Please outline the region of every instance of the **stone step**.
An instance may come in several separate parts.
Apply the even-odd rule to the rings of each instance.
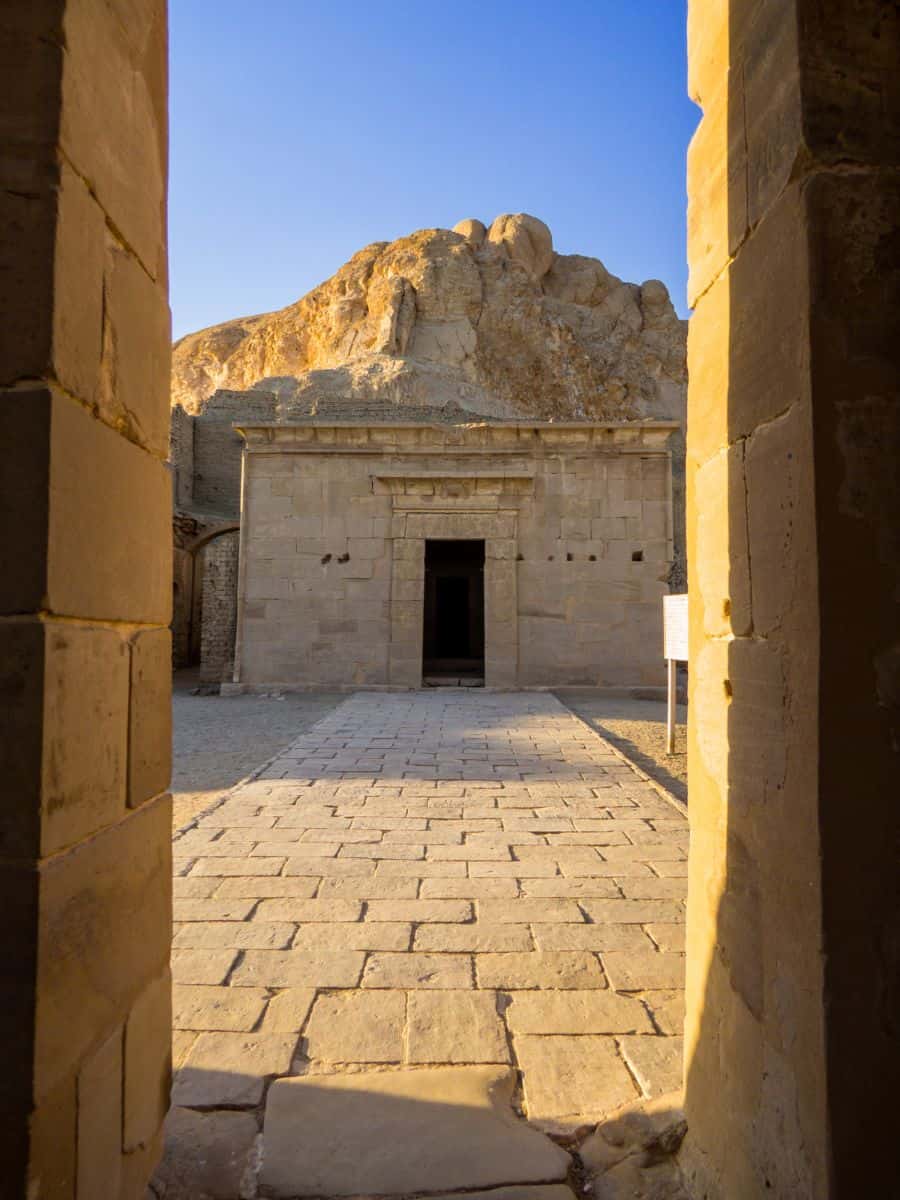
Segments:
[[[284,1200],[305,1196],[395,1196],[502,1188],[510,1195],[489,1192],[500,1200],[527,1200],[522,1184],[549,1184],[567,1179],[571,1157],[545,1135],[529,1127],[511,1108],[516,1073],[503,1067],[473,1066],[281,1078],[272,1084],[267,1097],[264,1127],[264,1153],[260,1184],[266,1194]],[[543,1189],[530,1200],[572,1200],[568,1189]]]

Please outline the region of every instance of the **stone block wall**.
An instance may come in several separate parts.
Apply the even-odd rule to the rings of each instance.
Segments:
[[[200,552],[203,558],[202,574],[201,621],[201,659],[200,678],[203,683],[215,683],[230,680],[233,668],[236,620],[239,534],[235,531],[212,538]]]
[[[900,8],[879,0],[691,1],[689,27],[691,93],[704,112],[689,153],[690,369],[687,473],[691,643],[689,758],[691,835],[687,952],[686,1101],[688,1132],[681,1157],[694,1193],[718,1200],[767,1196],[814,1200],[888,1193],[900,1188],[896,1154],[898,919],[896,892],[900,807],[897,803],[898,653],[900,374],[897,369],[900,199]]]
[[[662,685],[661,600],[672,561],[672,513],[667,439],[673,427],[481,426],[477,427],[306,426],[248,429],[238,674],[241,682],[340,686],[420,683],[424,545],[427,538],[484,538],[486,543],[486,682],[509,686]]]
[[[170,725],[171,480],[167,470],[170,333],[166,291],[166,6],[161,0],[135,4],[50,0],[42,4],[8,3],[0,11],[0,74],[16,83],[5,91],[0,185],[1,230],[0,388],[3,392],[0,581],[0,704],[5,712],[1,770],[9,799],[0,818],[0,894],[3,900],[0,1000],[4,1014],[0,1194],[71,1200],[139,1200],[157,1156],[169,1085],[171,880]]]

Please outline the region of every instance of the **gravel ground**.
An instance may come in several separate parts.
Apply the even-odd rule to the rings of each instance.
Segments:
[[[666,703],[662,701],[611,698],[603,694],[579,693],[558,693],[560,701],[613,744],[640,769],[682,801],[687,802],[686,706],[680,704],[677,709],[675,755],[666,754]]]
[[[281,697],[245,696],[226,697],[190,694],[197,683],[196,672],[177,672],[173,686],[173,819],[175,830],[183,826],[261,764],[298,737],[345,699],[347,694],[329,693],[291,693]]]

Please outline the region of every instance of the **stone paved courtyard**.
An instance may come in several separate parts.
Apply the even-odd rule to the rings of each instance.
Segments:
[[[215,1197],[432,1193],[565,1180],[570,1160],[539,1129],[563,1139],[621,1106],[680,1087],[687,821],[604,742],[550,694],[446,691],[353,694],[175,841],[174,1040],[176,1073],[167,1152],[156,1187],[165,1197],[206,1195],[190,1173],[218,1171]],[[407,1134],[419,1149],[406,1153]]]

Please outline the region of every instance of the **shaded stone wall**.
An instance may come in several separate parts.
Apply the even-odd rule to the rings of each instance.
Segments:
[[[3,394],[0,701],[3,711],[2,772],[8,798],[0,823],[0,887],[4,912],[0,980],[4,1046],[0,1099],[0,1195],[138,1200],[160,1149],[160,1129],[169,1098],[171,854],[169,659],[171,481],[165,465],[168,440],[169,319],[166,297],[166,11],[162,0],[137,4],[49,0],[42,4],[6,3],[0,13],[0,74],[16,83],[5,91],[3,120],[0,375]]]
[[[421,685],[425,539],[432,538],[485,538],[486,683],[502,685],[662,685],[661,602],[672,561],[672,514],[667,440],[673,427],[507,426],[372,426],[278,426],[248,431],[240,628],[239,679],[248,684],[289,683],[325,686],[374,684]]]
[[[805,1200],[887,1193],[897,1181],[897,1162],[879,1149],[892,1143],[897,1080],[897,780],[898,621],[898,274],[900,9],[877,1],[691,0],[689,33],[692,94],[705,113],[689,155],[690,301],[696,307],[689,334],[688,555],[691,564],[690,857],[686,1063],[688,1133],[682,1157],[696,1194],[715,1200],[754,1200],[763,1194]]]
[[[239,536],[237,531],[220,535],[209,542],[203,549],[201,615],[201,682],[214,683],[230,680],[233,667],[237,597],[237,579]]]

